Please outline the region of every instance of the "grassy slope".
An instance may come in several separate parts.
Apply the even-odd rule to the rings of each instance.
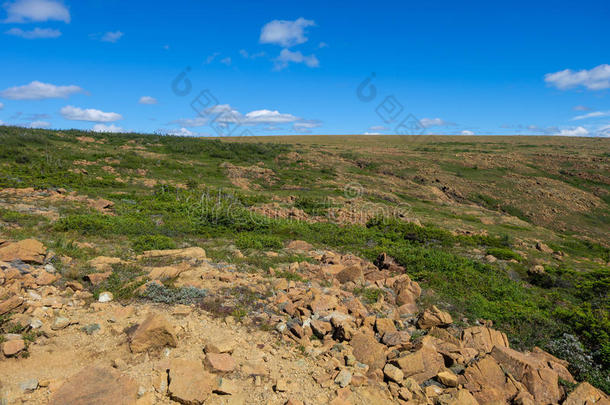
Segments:
[[[83,263],[96,252],[75,247],[74,240],[95,242],[105,253],[126,256],[132,250],[199,243],[213,254],[226,259],[225,245],[235,243],[241,248],[276,250],[287,240],[299,238],[319,246],[357,253],[372,258],[384,250],[406,266],[409,274],[430,290],[423,300],[445,304],[458,318],[492,319],[497,327],[507,332],[516,347],[555,346],[563,332],[577,335],[607,375],[610,358],[608,299],[610,280],[608,243],[610,144],[609,140],[531,137],[286,137],[210,140],[128,134],[107,135],[68,131],[61,132],[0,127],[0,187],[63,187],[91,197],[105,197],[115,202],[116,217],[98,214],[85,207],[67,203],[59,206],[61,218],[58,222],[8,208],[0,209],[0,223],[20,226],[0,228],[0,236],[17,238],[35,235],[59,252],[81,259],[68,273],[75,278],[87,270]],[[297,207],[313,215],[322,215],[331,207],[349,206],[344,185],[356,183],[360,188],[354,200],[391,207],[408,207],[408,214],[424,222],[423,228],[390,218],[377,218],[365,224],[343,225],[326,222],[313,223],[261,217],[247,209],[280,198],[279,208]],[[225,161],[241,167],[255,166],[273,170],[273,181],[246,174],[247,190],[234,186],[221,165]],[[568,253],[561,261],[531,248],[536,239]],[[608,381],[598,371],[584,367],[580,374],[608,390]],[[544,263],[547,273],[543,276],[529,276],[526,270],[535,263]],[[508,260],[486,265],[480,259],[485,252]],[[264,269],[268,261],[245,259],[250,267]],[[449,232],[457,229],[471,231],[467,236]],[[97,142],[76,139],[85,135]]]

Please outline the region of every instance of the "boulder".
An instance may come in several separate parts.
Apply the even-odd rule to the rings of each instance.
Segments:
[[[571,392],[563,403],[563,405],[610,405],[610,398],[601,391],[594,387],[590,384],[586,382],[582,382],[577,386],[575,390]]]
[[[388,363],[389,364],[386,364],[383,370],[385,376],[389,379],[395,382],[400,384],[404,378],[404,374],[402,370],[397,367],[393,365]]]
[[[425,344],[418,350],[405,356],[397,358],[394,361],[403,372],[406,377],[411,377],[420,384],[429,379],[437,375],[438,372],[444,365],[443,357],[433,346]]]
[[[384,345],[378,343],[376,339],[371,335],[363,333],[357,333],[352,338],[350,342],[353,349],[353,354],[356,360],[369,366],[370,371],[371,370],[381,369],[386,364],[386,357]]]
[[[507,377],[500,366],[493,357],[486,355],[466,368],[464,374],[459,380],[463,382],[463,386],[472,393],[479,403],[505,403],[511,398],[515,396],[518,391],[518,387]]]
[[[205,371],[198,360],[174,359],[170,362],[169,369],[169,380],[168,393],[171,399],[185,405],[196,405],[203,404],[217,386],[217,380],[215,376]]]
[[[437,377],[438,381],[448,387],[457,387],[458,385],[458,379],[457,375],[450,371],[443,371],[438,373],[436,377]]]
[[[18,307],[22,304],[24,300],[20,297],[18,296],[14,296],[4,301],[0,302],[0,315],[3,315],[14,309]]]
[[[464,346],[473,348],[482,353],[490,353],[494,346],[505,347],[509,347],[509,343],[506,334],[496,330],[483,326],[475,326],[464,330],[462,334],[462,339]]]
[[[96,273],[92,273],[88,274],[83,277],[86,280],[90,281],[93,286],[97,285],[103,282],[107,279],[112,275],[112,271],[105,271],[107,272]]]
[[[179,249],[155,250],[147,251],[137,257],[138,261],[145,258],[170,257],[176,259],[183,259],[187,260],[191,259],[202,260],[206,258],[206,254],[205,250],[199,247],[191,247],[187,248]]]
[[[474,398],[470,392],[464,389],[461,389],[453,393],[443,394],[436,398],[436,403],[439,405],[479,405],[479,402]]]
[[[144,352],[150,349],[159,349],[166,346],[177,347],[177,339],[173,327],[166,318],[158,314],[151,313],[137,328],[129,338],[131,351],[134,353]]]
[[[121,374],[117,371],[111,368],[101,367],[86,367],[78,373],[71,377],[52,394],[49,405],[63,405],[67,404],[74,405],[108,404],[125,405],[135,405],[137,400],[138,392],[138,385],[131,377]]]
[[[392,319],[388,318],[376,318],[375,323],[375,328],[378,333],[383,337],[386,333],[390,333],[398,331],[397,330]]]
[[[286,247],[287,249],[303,251],[309,251],[313,249],[312,245],[304,241],[298,240],[292,240]]]
[[[410,334],[406,331],[398,331],[394,332],[386,332],[383,336],[382,341],[385,345],[390,346],[394,346],[403,345],[409,343],[411,338]]]
[[[349,282],[359,283],[363,282],[364,278],[364,274],[362,268],[356,265],[352,265],[342,270],[335,275],[338,281],[343,284]]]
[[[453,321],[450,314],[437,308],[436,306],[432,306],[432,307],[425,310],[420,316],[418,320],[418,326],[422,329],[429,329],[433,327],[441,327],[450,325]]]
[[[0,248],[0,261],[9,262],[16,260],[20,260],[26,263],[43,264],[46,252],[46,247],[40,242],[34,239],[26,239],[18,242],[7,244],[3,244]]]
[[[88,264],[98,272],[102,273],[111,272],[112,270],[112,265],[116,265],[119,264],[124,263],[122,259],[115,257],[100,256],[95,258],[88,261]]]

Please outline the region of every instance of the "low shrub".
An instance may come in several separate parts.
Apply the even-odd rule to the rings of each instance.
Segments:
[[[155,250],[172,249],[176,248],[176,244],[174,240],[164,235],[143,235],[136,238],[132,241],[132,245],[133,249],[137,252],[141,252],[149,250]]]

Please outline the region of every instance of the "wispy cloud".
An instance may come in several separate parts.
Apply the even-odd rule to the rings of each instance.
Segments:
[[[196,134],[186,128],[179,128],[181,129],[171,130],[168,132],[166,132],[170,135],[179,136],[192,136],[196,135]]]
[[[169,124],[174,124],[179,126],[188,128],[199,127],[206,125],[209,121],[208,118],[202,117],[195,117],[197,118],[181,119],[175,120],[170,122]]]
[[[0,109],[1,111],[4,107],[4,104],[0,102]]]
[[[469,130],[464,130],[459,134],[467,136],[475,135],[475,133],[473,131]]]
[[[591,108],[582,105],[578,105],[573,107],[573,110],[578,111],[589,111]]]
[[[208,56],[205,61],[206,64],[211,64],[218,55],[219,57],[220,53],[218,52],[214,52],[214,53]]]
[[[606,64],[602,64],[589,70],[574,71],[570,69],[566,69],[562,71],[551,73],[545,75],[545,82],[561,90],[565,90],[581,86],[589,90],[601,90],[610,88],[610,65]]]
[[[230,66],[232,64],[232,60],[231,57],[226,57],[222,59],[221,58],[220,63],[227,65],[225,66]]]
[[[140,104],[151,105],[157,104],[157,102],[158,102],[156,98],[148,96],[143,96],[139,99],[138,103]]]
[[[11,87],[0,92],[0,97],[16,100],[37,100],[55,98],[66,98],[71,95],[84,92],[84,90],[80,87],[75,85],[59,86],[47,83],[43,83],[38,81],[34,81],[26,85]]]
[[[250,53],[244,49],[240,49],[239,53],[243,58],[250,59],[254,59],[265,56],[267,54],[263,51],[254,53]]]
[[[50,123],[46,121],[34,121],[29,124],[30,129],[31,128],[47,128],[51,126],[51,123]]]
[[[601,117],[610,116],[610,111],[594,111],[596,112],[592,112],[574,117],[572,120],[580,120],[593,118],[597,118]]]
[[[125,131],[122,127],[112,124],[108,125],[104,124],[97,124],[93,126],[92,130],[93,132],[108,133],[116,133],[125,132]]]
[[[310,133],[312,129],[320,127],[323,125],[322,121],[316,120],[300,120],[302,121],[295,122],[293,125],[293,129],[295,132],[306,133]]]
[[[308,56],[304,55],[299,51],[294,52],[287,49],[283,49],[280,54],[275,60],[275,70],[281,70],[287,67],[291,63],[302,63],[309,67],[314,68],[319,67],[319,61],[314,54]]]
[[[20,37],[26,39],[42,39],[57,38],[61,36],[61,31],[54,29],[49,29],[47,28],[43,29],[37,27],[29,31],[25,31],[19,28],[12,28],[5,32],[5,34]]]
[[[120,31],[116,31],[112,32],[108,32],[104,33],[100,39],[102,42],[106,42],[115,43],[121,38],[124,36],[124,33]]]
[[[420,124],[425,128],[427,128],[435,126],[447,126],[456,125],[453,123],[447,122],[440,118],[423,118],[420,120]]]
[[[294,21],[284,20],[274,20],[264,25],[259,38],[260,43],[280,45],[284,47],[289,47],[307,42],[305,28],[315,25],[314,21],[305,19],[301,17]]]
[[[381,125],[378,125],[374,126],[370,126],[369,129],[371,131],[385,131],[389,129],[388,127]]]
[[[3,22],[10,23],[20,23],[52,21],[62,21],[68,24],[71,19],[69,10],[61,1],[49,0],[18,0],[4,3],[3,6],[7,13],[7,17]]]
[[[104,112],[100,110],[94,109],[82,109],[77,107],[71,106],[65,106],[60,110],[60,114],[66,119],[71,120],[81,121],[98,122],[111,122],[120,120],[123,118],[120,114],[112,112]]]

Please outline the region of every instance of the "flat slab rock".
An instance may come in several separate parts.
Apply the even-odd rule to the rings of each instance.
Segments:
[[[112,368],[98,367],[87,367],[68,379],[52,396],[49,403],[51,405],[63,405],[67,404],[76,405],[110,404],[117,405],[131,405],[136,404],[137,399],[138,387],[137,383],[130,377],[122,374]]]

